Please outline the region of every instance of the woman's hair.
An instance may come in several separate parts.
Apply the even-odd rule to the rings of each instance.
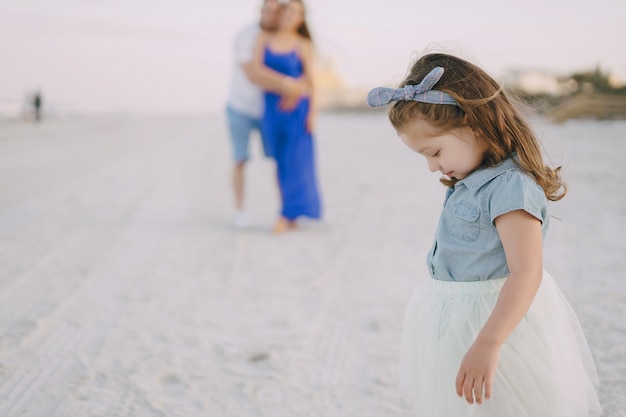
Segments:
[[[477,137],[485,142],[487,146],[481,167],[495,166],[516,152],[519,160],[513,159],[522,170],[534,178],[538,185],[542,187],[547,198],[552,201],[558,201],[566,195],[567,189],[559,174],[561,167],[553,169],[544,164],[538,139],[496,81],[478,67],[464,60],[450,55],[436,53],[423,56],[412,67],[409,74],[399,87],[419,84],[426,75],[436,66],[444,67],[444,73],[433,89],[445,92],[457,100],[459,106],[443,104],[430,104],[413,101],[397,101],[389,110],[390,121],[396,130],[401,131],[411,122],[416,119],[423,119],[434,126],[445,130],[468,126],[473,130]],[[442,178],[441,182],[448,186],[454,185],[458,180]]]
[[[303,8],[303,17],[301,25],[297,28],[297,33],[301,36],[307,39],[312,42],[312,37],[309,30],[306,19],[306,8],[304,4],[303,0],[289,0],[289,2],[292,2],[301,4]]]

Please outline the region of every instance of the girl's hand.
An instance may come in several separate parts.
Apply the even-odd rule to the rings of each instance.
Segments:
[[[485,399],[491,398],[494,377],[499,360],[499,345],[487,343],[476,340],[470,348],[461,363],[460,367],[456,380],[456,391],[459,397],[465,396],[466,401],[470,404],[476,403],[481,405],[483,401],[483,393]]]

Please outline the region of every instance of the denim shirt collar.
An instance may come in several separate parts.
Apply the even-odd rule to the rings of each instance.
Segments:
[[[499,175],[505,172],[519,169],[515,163],[513,157],[509,157],[498,165],[490,167],[479,169],[473,172],[465,178],[455,184],[455,185],[464,184],[469,190],[473,191],[477,190],[485,184]]]

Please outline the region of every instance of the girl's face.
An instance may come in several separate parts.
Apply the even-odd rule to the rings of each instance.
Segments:
[[[304,20],[304,6],[302,3],[295,1],[289,1],[285,7],[282,18],[281,23],[281,27],[286,29],[290,29],[296,31],[303,22]]]
[[[486,143],[476,136],[473,130],[468,126],[442,131],[424,120],[419,119],[412,122],[404,129],[398,133],[403,142],[410,148],[426,158],[430,172],[440,171],[443,175],[460,180],[466,177],[481,165],[487,147]]]

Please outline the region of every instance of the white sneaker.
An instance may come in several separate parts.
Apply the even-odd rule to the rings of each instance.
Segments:
[[[234,218],[233,223],[235,227],[240,228],[244,228],[248,226],[248,222],[247,217],[243,211],[237,211]]]

